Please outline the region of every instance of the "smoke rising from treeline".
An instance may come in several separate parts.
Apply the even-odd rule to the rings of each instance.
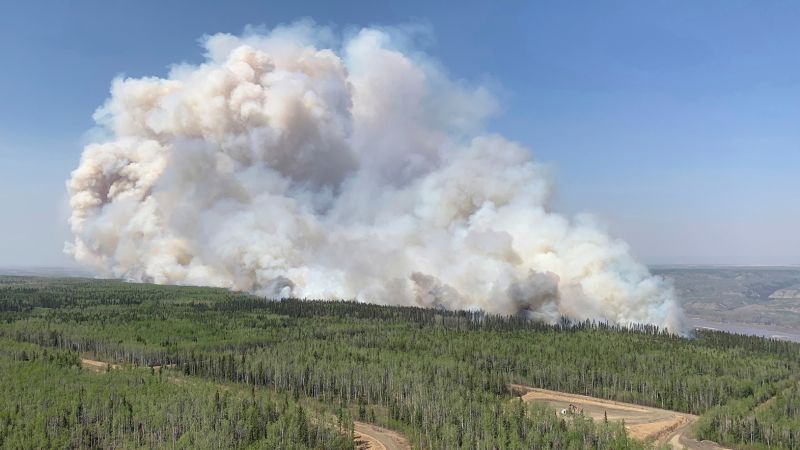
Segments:
[[[348,298],[392,304],[484,309],[496,313],[521,313],[552,321],[561,316],[656,324],[680,331],[681,312],[670,286],[633,259],[626,244],[607,235],[587,218],[569,219],[550,210],[551,183],[546,169],[533,160],[529,150],[498,135],[483,133],[484,122],[498,107],[488,90],[450,79],[437,64],[407,45],[411,40],[400,30],[364,29],[338,41],[330,30],[305,22],[268,31],[250,30],[243,35],[217,34],[204,38],[205,60],[199,65],[174,65],[167,77],[117,78],[112,85],[110,98],[94,115],[104,137],[85,147],[80,164],[68,181],[73,239],[65,248],[76,260],[108,276],[160,283],[211,285],[249,291],[272,297]]]

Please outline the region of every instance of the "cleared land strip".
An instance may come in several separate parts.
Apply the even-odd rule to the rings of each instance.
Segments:
[[[358,450],[410,450],[411,446],[405,437],[395,431],[364,422],[354,421],[354,441]],[[109,369],[120,369],[122,366],[101,361],[84,358],[81,358],[81,365],[85,368],[97,372],[103,372]],[[175,378],[170,378],[171,381],[180,384],[183,380]],[[164,367],[173,367],[176,365],[172,364]],[[223,390],[228,387],[220,385]],[[152,368],[158,369],[159,365]]]
[[[118,369],[121,367],[118,365],[100,361],[83,358],[81,358],[81,364],[83,367],[93,371],[100,372],[106,371],[108,369]]]
[[[512,389],[525,401],[538,401],[547,403],[558,411],[570,413],[571,405],[576,413],[582,413],[598,421],[607,417],[609,421],[624,421],[627,432],[631,437],[645,441],[649,440],[658,445],[668,443],[676,449],[688,448],[692,450],[728,450],[711,441],[698,441],[691,436],[692,426],[698,417],[694,415],[638,405],[561,392],[535,388],[519,385],[511,385]]]
[[[511,385],[512,389],[525,401],[538,401],[547,403],[558,411],[570,411],[570,405],[574,406],[576,413],[582,413],[598,421],[607,417],[609,421],[619,421],[624,420],[627,431],[631,437],[645,441],[649,440],[658,445],[668,443],[676,449],[687,448],[691,450],[729,450],[710,441],[698,441],[691,436],[691,429],[698,416],[678,412],[580,395],[529,387],[521,385]],[[410,450],[411,446],[405,437],[395,431],[364,422],[354,421],[354,439],[358,450]],[[82,358],[81,363],[86,369],[101,372],[111,369],[121,369],[120,365],[90,359]],[[183,380],[170,379],[177,384]]]
[[[410,450],[411,446],[405,437],[394,431],[371,424],[357,421],[354,424],[356,448],[360,450],[364,449],[377,450]]]

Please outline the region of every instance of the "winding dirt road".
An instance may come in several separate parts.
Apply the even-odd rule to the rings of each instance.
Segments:
[[[364,422],[354,421],[354,438],[356,449],[361,450],[409,450],[412,448],[405,437],[399,433],[392,430]],[[85,368],[97,372],[104,372],[110,369],[116,370],[121,368],[121,365],[85,358],[81,358],[81,365]],[[179,385],[183,380],[175,378],[168,378]],[[227,386],[219,385],[223,389],[227,389]],[[173,367],[176,365],[172,364],[164,367]],[[153,366],[157,370],[160,366]]]
[[[371,424],[357,421],[354,422],[356,448],[360,450],[410,450],[411,446],[405,437],[394,431]]]
[[[675,449],[687,448],[691,450],[730,450],[710,441],[698,441],[691,436],[692,425],[697,421],[697,416],[678,412],[579,395],[541,389],[520,385],[511,385],[512,390],[518,394],[523,401],[537,401],[546,403],[560,412],[570,410],[570,405],[574,405],[576,412],[584,414],[596,420],[624,421],[626,429],[631,437],[645,441],[651,441],[657,445],[668,443]],[[408,450],[412,448],[407,439],[398,432],[369,423],[354,421],[354,439],[357,450]],[[81,363],[83,367],[96,372],[104,372],[109,369],[121,369],[120,365],[90,359],[82,358]]]
[[[685,447],[691,450],[728,450],[710,441],[698,441],[691,436],[692,426],[698,417],[694,415],[580,395],[547,390],[518,385],[511,385],[512,389],[519,394],[523,401],[538,401],[547,403],[561,413],[570,409],[570,405],[574,405],[576,412],[581,412],[597,421],[604,420],[605,416],[610,421],[624,421],[627,432],[633,438],[645,441],[651,441],[658,445],[669,443],[675,449],[681,449]]]

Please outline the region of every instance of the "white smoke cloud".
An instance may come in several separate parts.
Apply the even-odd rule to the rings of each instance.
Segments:
[[[158,283],[199,284],[251,291],[272,297],[353,298],[380,303],[481,309],[497,313],[522,313],[549,321],[565,316],[656,324],[680,331],[681,312],[670,287],[634,260],[625,244],[608,236],[587,218],[570,221],[547,208],[551,185],[546,169],[532,160],[530,151],[500,136],[482,133],[483,123],[498,107],[486,89],[450,80],[435,63],[404,48],[410,40],[395,30],[363,29],[338,45],[331,30],[303,23],[268,31],[251,29],[242,36],[218,34],[203,39],[207,59],[200,65],[175,65],[167,78],[114,79],[110,97],[94,116],[107,138],[87,146],[68,184],[74,240],[65,247],[68,254],[104,275]]]

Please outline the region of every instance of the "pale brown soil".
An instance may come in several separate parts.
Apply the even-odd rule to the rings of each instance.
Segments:
[[[578,414],[582,412],[596,421],[603,421],[605,416],[610,421],[624,421],[626,429],[630,436],[636,439],[652,442],[657,445],[668,443],[675,449],[687,448],[691,450],[721,450],[726,449],[710,441],[698,441],[691,436],[692,426],[697,419],[694,415],[661,409],[573,394],[534,388],[518,385],[512,385],[513,389],[520,394],[523,401],[537,401],[546,403],[560,412],[572,405],[576,405]]]
[[[395,431],[377,426],[373,424],[355,421],[354,424],[356,448],[360,450],[410,450],[411,446],[405,437]]]
[[[122,366],[115,364],[110,364],[106,362],[94,360],[83,358],[81,358],[81,365],[85,368],[98,372],[102,372],[106,371],[109,365],[111,369],[118,369]]]
[[[162,368],[175,368],[178,366],[175,364],[168,364],[163,366],[157,365],[151,366],[153,369],[158,370]]]

